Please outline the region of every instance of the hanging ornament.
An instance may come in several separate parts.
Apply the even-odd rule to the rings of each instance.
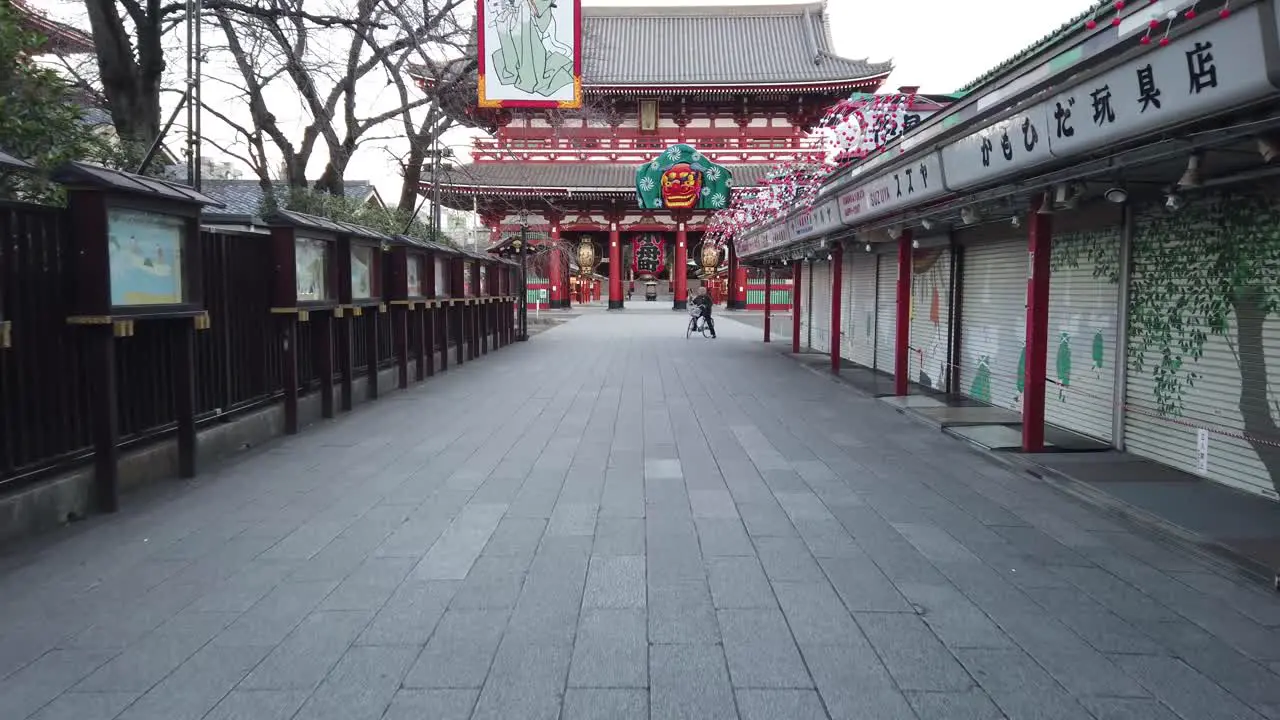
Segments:
[[[1197,16],[1197,8],[1198,2],[1194,2],[1191,7],[1187,9],[1184,15],[1185,19],[1190,20],[1194,20]]]
[[[1225,19],[1229,17],[1231,13],[1230,6],[1230,0],[1225,0],[1222,8],[1219,12],[1219,16],[1221,19]]]

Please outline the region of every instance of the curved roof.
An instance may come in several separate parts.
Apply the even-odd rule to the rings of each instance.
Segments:
[[[887,76],[893,65],[842,58],[834,53],[822,1],[779,5],[624,7],[583,7],[583,81],[590,86],[696,85],[701,86],[846,82]]]

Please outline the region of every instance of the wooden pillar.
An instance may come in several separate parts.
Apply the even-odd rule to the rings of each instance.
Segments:
[[[793,269],[792,294],[792,353],[799,354],[801,346],[800,340],[801,332],[801,292],[802,260],[795,260],[792,265]]]
[[[428,323],[427,318],[430,311],[426,307],[425,303],[416,305],[414,310],[410,314],[410,322],[414,324],[418,330],[412,350],[414,354],[415,366],[414,380],[420,382],[426,378],[426,368],[428,340]]]
[[[610,217],[609,246],[609,261],[610,265],[608,309],[613,310],[624,308],[622,252],[618,219]]]
[[[411,312],[406,305],[396,305],[390,307],[394,352],[397,358],[398,376],[398,385],[400,389],[406,389],[409,384],[409,337],[408,316]]]
[[[173,389],[175,396],[175,411],[177,423],[178,469],[180,478],[193,478],[196,474],[197,457],[195,416],[196,408],[195,369],[195,321],[191,317],[177,321],[174,331],[174,366]]]
[[[319,374],[322,418],[329,419],[335,417],[334,388],[334,326],[336,321],[331,310],[317,315],[313,320],[314,342],[313,355],[316,359],[317,374]]]
[[[912,275],[913,247],[912,230],[906,229],[898,239],[898,262],[896,292],[896,316],[894,358],[894,391],[896,396],[906,396],[909,391],[909,371]]]
[[[771,342],[771,308],[770,297],[772,289],[772,266],[770,262],[766,262],[764,270],[764,289],[765,297],[764,320],[764,342],[767,343]]]
[[[732,292],[735,293],[736,301],[738,309],[747,310],[749,306],[747,298],[748,276],[748,268],[739,262],[731,280],[733,288]]]
[[[568,292],[565,274],[565,259],[561,245],[561,230],[559,225],[561,218],[557,215],[551,215],[547,217],[551,224],[550,231],[550,240],[552,248],[548,258],[548,279],[551,285],[549,296],[549,309],[556,309],[568,306],[566,299]]]
[[[840,367],[841,317],[842,296],[843,244],[837,244],[831,252],[831,314],[830,343],[831,371],[838,375]]]
[[[468,341],[469,329],[466,320],[466,304],[458,304],[455,308],[455,317],[452,323],[455,329],[455,361],[457,365],[463,364],[466,351],[466,345]]]
[[[728,259],[726,272],[727,298],[727,309],[734,310],[742,310],[746,309],[745,293],[739,291],[738,280],[738,270],[741,265],[741,261],[739,257],[734,244],[730,243],[728,249]]]
[[[118,384],[116,368],[115,337],[114,324],[86,325],[85,333],[89,362],[88,367],[92,380],[88,383],[91,400],[94,458],[94,498],[96,507],[100,512],[114,513],[119,507],[118,461],[119,455]]]
[[[338,343],[337,352],[340,381],[339,391],[340,395],[339,408],[345,412],[351,410],[353,405],[353,376],[354,372],[353,341],[354,311],[348,308],[334,312],[343,312],[338,322],[337,329]]]
[[[433,345],[438,342],[441,362],[440,367],[442,372],[447,371],[449,363],[450,321],[451,306],[446,299],[435,310],[435,319],[438,326],[436,334],[433,338]],[[433,347],[433,354],[437,351]]]
[[[380,309],[376,306],[365,308],[369,316],[366,321],[366,330],[364,340],[366,347],[367,365],[366,363],[367,398],[371,400],[379,398],[379,385],[378,381],[379,371],[379,321]]]
[[[1032,204],[1028,225],[1029,232],[1028,245],[1029,276],[1027,282],[1026,305],[1025,370],[1022,415],[1022,448],[1025,453],[1043,452],[1045,437],[1045,415],[1047,348],[1048,344],[1048,316],[1050,292],[1050,265],[1052,236],[1050,215],[1038,213],[1043,198],[1036,198]]]
[[[282,315],[281,341],[282,345],[282,381],[284,397],[285,427],[285,434],[297,434],[299,427],[298,398],[299,382],[298,374],[297,319],[295,314]]]

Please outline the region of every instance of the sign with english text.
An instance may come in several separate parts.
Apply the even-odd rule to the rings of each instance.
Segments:
[[[788,238],[787,242],[794,242],[826,234],[842,225],[837,202],[835,197],[812,207],[798,212],[790,217],[786,223]]]
[[[945,192],[941,159],[937,152],[931,152],[905,165],[901,165],[889,172],[857,185],[839,196],[840,219],[844,224],[853,225],[886,215],[894,211],[939,197]]]

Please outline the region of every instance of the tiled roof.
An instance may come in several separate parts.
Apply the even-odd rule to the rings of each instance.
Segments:
[[[261,210],[264,197],[263,191],[257,179],[236,179],[232,180],[212,179],[202,179],[202,192],[226,205],[225,213],[233,215],[257,215]],[[345,182],[345,196],[351,198],[367,198],[373,191],[373,186],[369,181],[356,180]],[[277,199],[287,203],[288,187],[283,183],[276,183],[274,187]]]
[[[446,184],[467,187],[503,187],[565,189],[587,189],[635,192],[636,165],[597,163],[535,163],[503,162],[459,165],[446,178]],[[732,173],[735,187],[749,187],[757,184],[769,169],[770,165],[725,165]]]
[[[821,1],[802,4],[700,7],[694,2],[688,7],[583,7],[583,76],[587,85],[646,85],[691,84],[700,86],[843,81],[888,75],[892,64],[845,59],[833,54],[830,34]]]

